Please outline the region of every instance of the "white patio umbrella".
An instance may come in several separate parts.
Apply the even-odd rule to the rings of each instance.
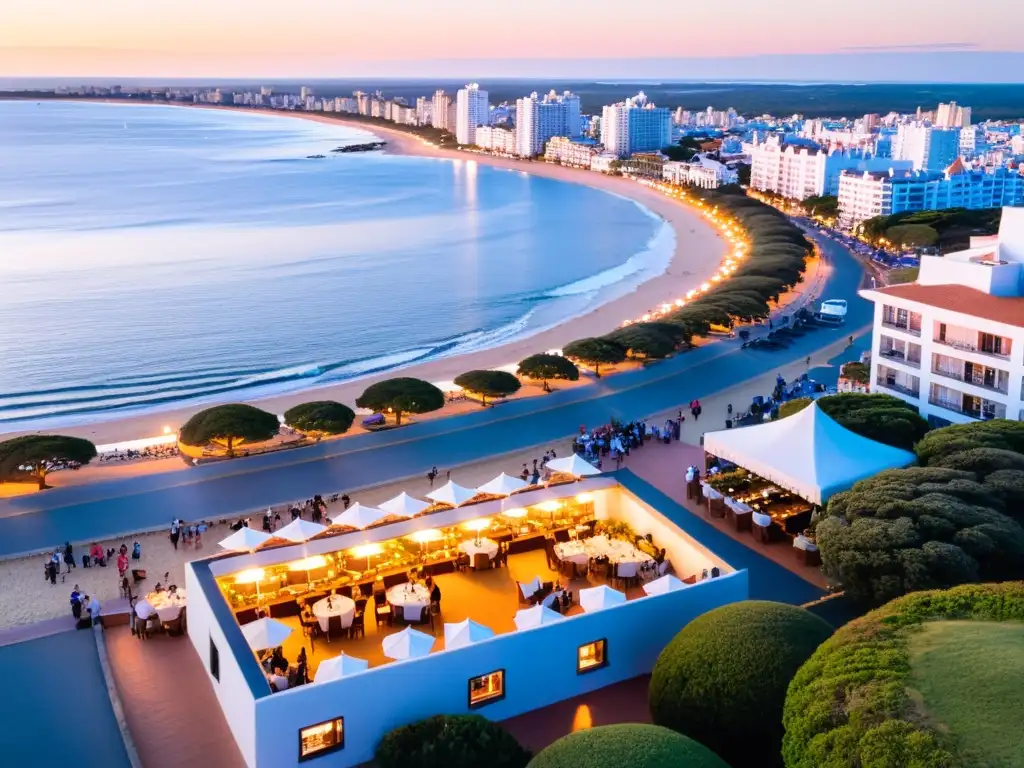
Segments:
[[[457,507],[478,495],[478,490],[467,488],[458,485],[452,481],[448,481],[444,486],[426,495],[426,497],[436,502],[447,504]]]
[[[262,618],[241,626],[241,630],[252,650],[256,651],[279,647],[292,633],[292,628],[280,621],[270,618]]]
[[[550,460],[546,465],[552,472],[556,472],[570,474],[578,478],[580,477],[596,475],[602,473],[598,469],[574,452],[572,456]]]
[[[624,603],[626,599],[626,595],[605,585],[579,590],[579,604],[588,613],[593,612]]]
[[[229,551],[242,552],[252,552],[272,538],[271,534],[261,531],[246,527],[242,527],[230,535],[226,538],[219,542],[219,546]]]
[[[643,589],[647,595],[658,595],[686,588],[688,585],[683,582],[673,575],[669,574],[656,579],[644,585]]]
[[[431,505],[423,501],[410,497],[407,493],[403,492],[394,498],[379,505],[379,508],[388,514],[411,517],[427,509]]]
[[[303,543],[321,533],[328,530],[327,526],[297,518],[279,530],[274,533],[274,537],[281,538],[298,543]]]
[[[518,630],[523,630],[549,624],[560,620],[564,617],[559,613],[545,606],[539,604],[530,608],[517,611],[514,621]]]
[[[387,515],[388,513],[380,509],[362,505],[358,502],[331,519],[332,524],[350,526],[361,529],[366,528]]]
[[[493,637],[495,633],[492,629],[468,619],[457,623],[444,623],[445,649],[450,650],[460,648],[473,643]]]
[[[314,678],[314,683],[330,682],[368,669],[369,661],[344,654],[326,659],[320,662]]]
[[[385,637],[382,643],[383,654],[391,659],[402,660],[422,657],[429,654],[436,640],[433,636],[414,630],[410,627],[406,627],[403,631]]]
[[[499,476],[477,488],[478,493],[500,496],[508,496],[517,491],[527,487],[527,483],[518,478],[512,477],[502,472]]]

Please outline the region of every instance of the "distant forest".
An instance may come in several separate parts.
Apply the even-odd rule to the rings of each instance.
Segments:
[[[571,90],[580,96],[582,109],[587,113],[599,113],[603,105],[613,103],[642,90],[659,106],[692,110],[733,108],[747,117],[766,113],[783,116],[799,113],[809,117],[857,117],[867,113],[912,112],[919,108],[932,111],[939,102],[953,101],[972,107],[975,122],[986,119],[1016,119],[1024,117],[1024,86],[1002,84],[851,84],[664,83],[639,82],[601,83],[565,80],[484,80],[480,86],[488,91],[492,103],[511,102],[533,91]],[[217,87],[236,90],[252,90],[267,85],[284,92],[297,92],[301,85],[311,86],[319,96],[346,96],[357,90],[372,92],[379,90],[388,98],[403,97],[413,104],[418,96],[430,95],[439,88],[451,94],[465,84],[461,81],[395,80],[364,79],[295,82],[185,81],[177,83],[134,80],[129,83],[138,86]]]

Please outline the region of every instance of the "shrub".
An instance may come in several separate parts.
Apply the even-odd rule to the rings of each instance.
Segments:
[[[949,426],[931,431],[914,447],[921,465],[931,465],[939,462],[948,455],[971,449],[984,447],[1002,449],[1024,454],[1024,422],[1010,421],[1002,419]]]
[[[895,397],[883,394],[844,393],[820,398],[816,401],[821,410],[844,427],[864,437],[909,451],[928,432],[929,426],[914,407]],[[809,398],[798,398],[782,404],[779,411],[781,418],[792,415],[806,407],[813,401]]]
[[[475,370],[461,374],[453,380],[456,385],[482,396],[482,402],[486,405],[487,397],[503,397],[513,394],[521,388],[521,383],[516,376],[505,371],[495,370]]]
[[[910,665],[907,637],[912,627],[930,620],[1024,621],[1024,583],[1012,583],[963,586],[944,591],[917,592],[892,602],[841,628],[809,658],[792,680],[785,700],[783,755],[786,768],[843,768],[850,766],[945,768],[961,764],[943,745],[941,736],[933,731],[908,692]]]
[[[654,668],[649,689],[649,704],[654,722],[677,731],[709,747],[735,768],[763,768],[777,763],[782,736],[782,711],[786,688],[798,668],[831,633],[831,627],[825,621],[803,609],[780,603],[749,601],[719,607],[688,623],[661,653]]]
[[[641,724],[620,724],[597,727],[572,733],[554,742],[532,759],[528,768],[728,768],[727,764],[700,743],[664,727]]]
[[[407,377],[399,377],[381,381],[369,386],[356,401],[356,407],[371,409],[376,412],[391,410],[396,414],[396,424],[401,424],[402,413],[425,413],[443,408],[445,400],[443,392],[431,383],[418,379]]]
[[[550,379],[559,379],[571,381],[579,380],[579,371],[576,365],[564,356],[540,353],[528,357],[519,362],[518,374],[532,379],[546,381]]]
[[[320,432],[333,435],[342,434],[350,428],[354,420],[355,415],[352,409],[340,403],[333,401],[314,401],[295,406],[284,413],[285,423],[292,428],[302,431]]]
[[[248,404],[226,404],[212,407],[199,412],[190,418],[180,430],[179,439],[187,445],[202,446],[214,441],[225,441],[228,455],[233,455],[235,446],[238,441],[260,442],[271,439],[280,431],[280,423],[277,416]]]
[[[479,768],[484,765],[493,768],[524,768],[530,760],[530,753],[521,747],[511,735],[498,725],[478,715],[437,715],[393,730],[384,736],[376,750],[375,761],[378,768]]]

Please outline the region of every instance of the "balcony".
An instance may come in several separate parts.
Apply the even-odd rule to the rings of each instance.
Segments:
[[[929,404],[979,420],[989,420],[997,418],[1005,418],[1005,406],[1001,404],[983,401],[980,407],[966,407],[963,402],[959,402],[942,397],[933,396],[929,400]]]
[[[1008,374],[1001,372],[1002,376],[993,376],[990,381],[986,383],[984,374],[975,373],[968,377],[964,372],[938,367],[933,367],[932,371],[935,375],[952,379],[996,393],[1004,395],[1008,394]]]
[[[922,336],[920,327],[915,328],[910,326],[909,324],[901,324],[897,322],[892,322],[884,319],[881,324],[883,328],[894,330],[909,334],[918,337]]]
[[[920,356],[920,349],[916,344],[917,355],[915,356],[912,349],[909,357],[904,351],[897,348],[880,349],[880,359],[889,362],[896,362],[910,367],[916,369],[920,369],[921,365]]]
[[[917,399],[919,398],[920,394],[919,388],[913,388],[897,383],[893,380],[882,377],[876,377],[876,386],[886,389]]]
[[[934,343],[946,346],[960,351],[973,353],[987,356],[1002,360],[1007,360],[1011,357],[1009,352],[1005,353],[982,349],[978,345],[955,339],[941,339],[937,337],[933,339]]]

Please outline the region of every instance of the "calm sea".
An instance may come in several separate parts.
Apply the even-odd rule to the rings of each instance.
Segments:
[[[383,154],[331,154],[332,148],[369,139],[362,131],[273,116],[162,107],[47,102],[0,102],[0,429],[82,422],[143,410],[252,397],[309,387],[498,344],[558,323],[631,290],[640,282],[664,271],[675,245],[671,228],[636,203],[594,189],[461,162]]]

